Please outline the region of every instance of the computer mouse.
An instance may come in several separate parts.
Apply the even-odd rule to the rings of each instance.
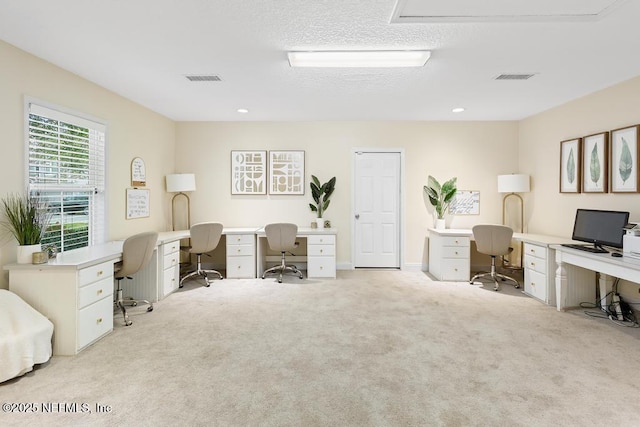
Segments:
[[[616,252],[612,252],[611,255],[613,257],[621,257],[624,256],[620,253]]]

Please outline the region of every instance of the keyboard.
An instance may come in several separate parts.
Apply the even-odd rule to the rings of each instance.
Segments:
[[[562,246],[563,246],[584,251],[592,253],[608,253],[608,251],[604,249],[600,248],[597,248],[593,246],[577,244],[562,244]]]

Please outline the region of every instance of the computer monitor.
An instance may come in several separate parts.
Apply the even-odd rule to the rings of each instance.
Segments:
[[[618,248],[623,248],[623,243],[624,227],[628,224],[629,212],[585,209],[577,209],[575,219],[572,237],[573,240],[581,241],[591,243],[596,247],[608,246]]]

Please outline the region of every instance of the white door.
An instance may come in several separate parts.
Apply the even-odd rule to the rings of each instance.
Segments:
[[[354,267],[400,268],[399,248],[400,244],[400,223],[399,219],[400,205],[400,169],[401,161],[399,152],[356,152],[354,162]]]

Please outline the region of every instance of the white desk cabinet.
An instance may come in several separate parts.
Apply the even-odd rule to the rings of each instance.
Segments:
[[[555,272],[556,268],[555,257],[553,250],[546,246],[529,243],[524,243],[524,292],[529,295],[547,304],[555,305]]]
[[[162,292],[161,297],[165,297],[179,288],[179,282],[180,240],[174,240],[162,244],[162,276],[162,284],[158,288]]]
[[[307,276],[313,278],[336,278],[336,265],[335,246],[336,244],[335,235],[311,235],[307,237]]]
[[[226,277],[235,279],[244,278],[255,278],[255,250],[255,232],[241,232],[237,234],[226,233]]]
[[[53,346],[53,355],[74,355],[113,330],[113,270],[114,260],[108,260],[95,265],[77,268],[71,266],[66,268],[21,268],[17,267],[10,269],[10,290],[18,295],[46,317],[54,324]]]
[[[468,231],[458,231],[453,229],[441,230],[429,229],[429,273],[434,276],[437,280],[446,281],[466,281],[470,280],[470,239]]]

